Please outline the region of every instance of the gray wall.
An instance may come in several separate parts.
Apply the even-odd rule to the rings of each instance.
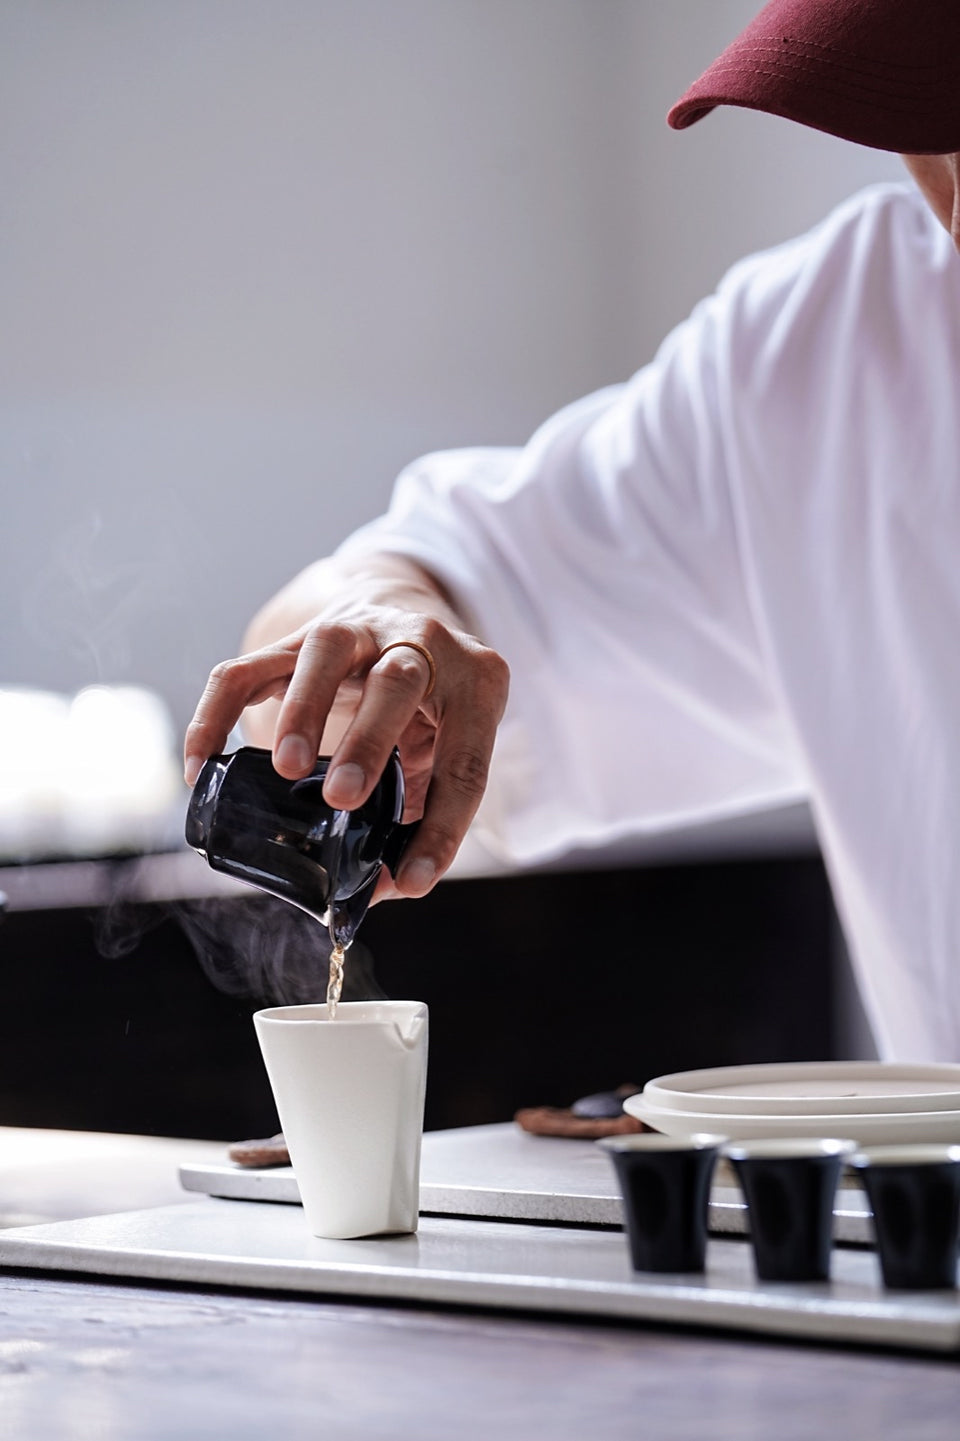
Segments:
[[[396,470],[424,449],[482,442],[519,442],[557,405],[631,372],[737,255],[793,234],[862,183],[899,173],[899,162],[764,117],[726,111],[682,136],[665,129],[665,109],[756,8],[743,0],[69,0],[0,0],[0,454],[5,494],[0,545],[0,680],[71,690],[89,681],[138,681],[157,688],[184,722],[210,665],[235,649],[246,617],[282,581],[383,506]]]

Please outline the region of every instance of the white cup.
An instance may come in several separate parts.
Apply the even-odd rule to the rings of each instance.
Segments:
[[[415,1001],[341,1002],[332,1022],[325,1004],[270,1008],[254,1014],[255,1027],[310,1230],[320,1238],[349,1238],[384,1233],[415,1232],[418,1224],[420,1155],[426,1076],[428,1021],[427,1006]]]

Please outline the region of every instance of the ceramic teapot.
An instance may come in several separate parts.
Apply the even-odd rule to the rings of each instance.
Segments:
[[[188,807],[185,831],[187,843],[204,855],[211,867],[293,903],[328,927],[334,944],[349,946],[370,902],[384,864],[394,872],[418,822],[403,825],[404,781],[398,752],[394,751],[370,797],[355,810],[335,810],[323,800],[322,789],[330,758],[319,757],[310,775],[297,780],[284,779],[273,768],[271,751],[245,746],[232,753],[210,757],[200,771]]]

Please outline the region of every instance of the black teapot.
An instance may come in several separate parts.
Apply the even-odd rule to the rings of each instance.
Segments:
[[[353,811],[334,809],[323,800],[322,789],[331,758],[319,757],[310,775],[294,781],[283,778],[273,768],[271,751],[244,746],[233,753],[209,757],[199,774],[188,807],[185,831],[187,843],[204,855],[211,867],[293,903],[328,927],[334,944],[347,947],[353,939],[375,889],[383,864],[394,872],[418,822],[402,825],[405,780],[396,750],[369,798]]]

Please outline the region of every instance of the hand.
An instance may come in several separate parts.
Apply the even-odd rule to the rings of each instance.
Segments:
[[[185,739],[185,777],[192,785],[204,760],[224,748],[229,733],[246,709],[275,697],[272,745],[275,769],[290,780],[308,774],[322,748],[332,751],[323,797],[333,807],[353,810],[367,799],[397,745],[407,784],[404,820],[423,819],[394,879],[382,878],[376,897],[425,895],[452,862],[484,793],[495,735],[506,703],[510,673],[504,660],[461,627],[447,597],[434,580],[409,562],[391,560],[347,575],[328,561],[306,573],[274,603],[259,631],[259,639],[326,591],[322,607],[309,621],[214,668]],[[393,643],[413,639],[432,655],[437,675],[432,691],[429,663],[416,649]]]

